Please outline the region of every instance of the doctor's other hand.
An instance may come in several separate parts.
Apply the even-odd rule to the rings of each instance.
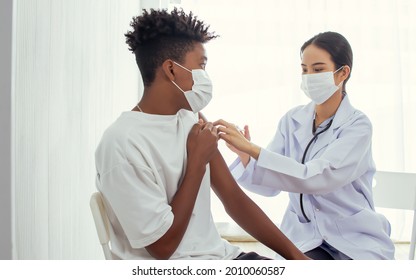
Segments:
[[[193,126],[188,135],[187,143],[187,147],[188,161],[196,164],[200,164],[204,166],[209,162],[217,151],[218,135],[217,129],[212,123],[208,122],[205,123],[201,120]]]
[[[257,159],[260,152],[260,148],[256,145],[251,142],[250,134],[247,126],[244,127],[244,133],[235,125],[226,121],[221,119],[213,123],[214,126],[217,126],[219,135],[219,138],[223,139],[228,145],[227,146],[233,151],[237,153],[245,167],[249,160],[250,156]]]
[[[225,142],[227,147],[233,152],[236,153],[240,160],[244,166],[244,168],[248,164],[250,159],[250,155],[237,149],[237,148],[227,142]],[[241,130],[237,125],[236,127],[243,136],[249,141],[251,141],[251,137],[250,135],[249,128],[246,124],[244,127],[244,130]]]

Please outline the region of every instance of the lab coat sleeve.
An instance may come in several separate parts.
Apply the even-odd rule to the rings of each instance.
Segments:
[[[251,158],[248,164],[245,169],[239,158],[238,158],[229,166],[231,173],[238,183],[242,187],[252,192],[265,196],[273,196],[277,195],[281,190],[271,187],[253,184],[251,179],[256,163],[255,159]]]
[[[368,169],[372,161],[371,152],[372,127],[368,118],[363,115],[343,125],[336,138],[329,143],[320,157],[302,164],[293,159],[267,149],[262,149],[252,175],[252,184],[292,192],[311,194],[323,194],[328,193],[353,181],[365,173]]]
[[[236,179],[240,186],[252,192],[265,196],[274,196],[280,194],[281,190],[274,187],[255,184],[252,183],[252,177],[257,163],[254,158],[251,158],[245,169],[239,158],[237,158],[229,167],[232,175]],[[275,153],[282,154],[284,153],[284,134],[281,132],[283,124],[280,122],[274,138],[267,147],[267,150],[274,151]]]

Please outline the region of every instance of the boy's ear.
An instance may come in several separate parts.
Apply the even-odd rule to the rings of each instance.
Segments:
[[[168,59],[164,61],[162,65],[162,69],[165,74],[170,81],[171,81],[175,80],[174,67],[173,68],[174,64],[173,61],[169,59]]]

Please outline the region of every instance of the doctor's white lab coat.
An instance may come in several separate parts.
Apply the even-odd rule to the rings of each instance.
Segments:
[[[347,96],[345,96],[334,118],[330,129],[320,135],[308,153],[309,157],[301,164],[302,156],[309,141],[313,138],[312,127],[315,103],[297,107],[288,112],[281,120],[274,138],[266,149],[262,149],[257,162],[252,158],[245,169],[238,159],[230,167],[233,175],[242,186],[251,191],[266,196],[275,196],[281,191],[288,191],[290,200],[280,228],[300,250],[305,252],[317,247],[325,241],[352,259],[394,259],[394,245],[390,238],[390,224],[384,216],[375,212],[372,196],[372,181],[375,170],[371,149],[372,127],[370,120],[361,112],[352,107]],[[301,211],[299,193],[304,193],[303,198],[304,209],[311,222],[306,221]]]

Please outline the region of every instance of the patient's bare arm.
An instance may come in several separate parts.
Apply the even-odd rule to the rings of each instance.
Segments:
[[[211,180],[212,187],[215,192],[222,202],[227,212],[242,228],[259,241],[282,256],[287,259],[308,259],[276,226],[267,216],[240,188],[232,176],[219,150],[210,162]]]

